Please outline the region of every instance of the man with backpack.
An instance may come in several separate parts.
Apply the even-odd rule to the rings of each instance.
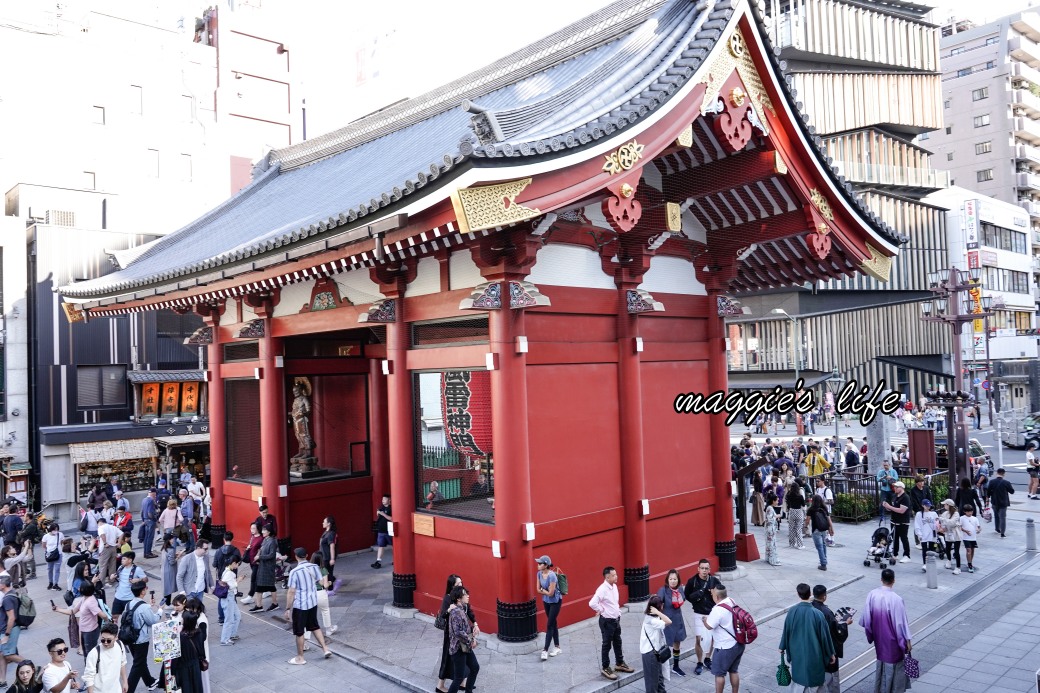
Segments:
[[[161,606],[157,606],[153,593],[150,604],[146,604],[142,597],[146,588],[146,584],[138,582],[131,586],[133,598],[127,606],[126,616],[119,625],[118,638],[130,651],[132,662],[128,677],[128,693],[134,693],[139,682],[143,680],[148,690],[155,690],[160,682],[151,674],[148,663],[149,645],[151,638],[151,627],[162,619]]]
[[[147,585],[148,579],[144,570],[135,564],[136,553],[129,550],[120,557],[120,565],[115,574],[116,586],[112,610],[114,621],[118,624],[120,620],[120,616],[133,599],[132,587],[139,584],[143,586]]]
[[[695,649],[698,661],[695,671],[697,675],[701,674],[705,668],[711,669],[712,661],[712,639],[711,632],[703,623],[703,617],[711,613],[714,606],[713,591],[723,585],[717,577],[710,575],[710,563],[705,557],[698,562],[698,573],[685,584],[684,594],[695,613],[694,621],[695,631]],[[703,656],[706,650],[707,657]]]
[[[88,693],[122,693],[127,690],[126,649],[118,640],[118,628],[113,622],[102,624],[99,644],[86,653],[86,664],[83,676],[83,683]]]
[[[236,560],[241,563],[242,557],[238,548],[232,544],[234,536],[232,532],[228,531],[223,535],[224,544],[214,552],[212,560],[215,578],[218,582],[221,579],[224,569]],[[222,604],[222,600],[218,600],[218,611],[219,623],[223,625],[225,618],[225,614]],[[237,595],[228,595],[231,600],[235,599]]]
[[[726,588],[720,585],[712,593],[715,605],[707,616],[701,617],[704,626],[711,631],[715,646],[711,670],[715,678],[715,693],[722,693],[725,687],[725,681],[728,674],[732,691],[736,693],[739,689],[739,666],[745,647],[757,637],[757,630],[749,614],[734,603],[728,596]]]
[[[12,587],[12,582],[9,575],[0,575],[0,593],[2,597],[0,601],[0,621],[3,625],[2,635],[0,635],[0,677],[6,676],[7,665],[20,662],[24,659],[18,655],[17,648],[19,636],[21,628],[17,621],[20,604],[19,596]],[[6,680],[0,683],[0,688],[6,688]]]

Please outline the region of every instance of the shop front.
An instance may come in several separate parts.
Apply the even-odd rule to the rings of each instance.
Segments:
[[[75,472],[76,497],[81,504],[85,504],[95,486],[104,486],[114,477],[122,487],[125,497],[134,509],[138,508],[143,498],[156,481],[158,470],[158,451],[153,439],[115,440],[69,444],[68,450]]]

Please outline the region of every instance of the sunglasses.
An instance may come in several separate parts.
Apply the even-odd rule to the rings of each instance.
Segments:
[[[114,638],[103,638],[99,640],[101,641],[100,642],[105,645],[110,645],[114,644],[115,640]]]
[[[66,648],[60,648],[52,650],[49,651],[53,653],[55,654],[62,655],[63,655],[68,653],[70,648],[68,647],[64,647]]]

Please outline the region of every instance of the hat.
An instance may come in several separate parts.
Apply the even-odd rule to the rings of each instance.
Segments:
[[[116,489],[118,490],[115,490],[114,494],[118,496],[119,495],[123,495],[123,491],[120,489]]]
[[[928,499],[926,498],[921,501],[921,505],[923,506],[932,507],[932,502]]]
[[[159,486],[165,487],[167,484],[167,482],[165,478],[161,478],[159,481]]]
[[[551,559],[548,555],[544,555],[536,559],[536,564],[543,564],[549,566],[553,565]]]
[[[905,490],[905,484],[901,481],[897,481],[892,484],[893,487],[904,488]]]
[[[942,505],[956,506],[956,504],[953,500],[949,499],[946,499],[941,502],[941,506]]]
[[[150,494],[151,493],[157,493],[157,488],[153,487],[149,489]]]

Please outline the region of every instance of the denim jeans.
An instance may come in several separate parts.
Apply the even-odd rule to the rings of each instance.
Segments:
[[[62,560],[59,560],[47,563],[48,575],[48,581],[52,584],[57,585],[60,579]]]
[[[155,537],[156,525],[156,521],[145,521],[143,524],[143,550],[144,554],[152,554],[153,542]]]
[[[999,507],[993,504],[992,508],[994,517],[995,530],[1001,534],[1005,534],[1006,530],[1006,520],[1007,506]]]
[[[827,567],[827,556],[826,543],[827,531],[818,531],[814,530],[812,533],[812,539],[819,556],[820,565]]]
[[[229,594],[228,597],[220,599],[219,602],[224,611],[224,624],[221,631],[221,635],[220,639],[221,643],[230,642],[231,636],[237,636],[239,627],[241,620],[241,612],[238,604],[233,594]]]

